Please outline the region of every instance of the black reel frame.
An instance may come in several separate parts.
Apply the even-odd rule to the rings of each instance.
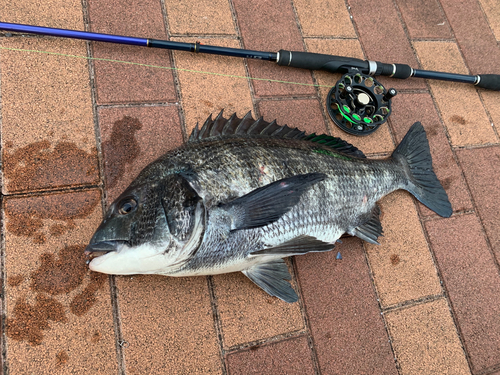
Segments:
[[[349,69],[329,92],[327,96],[326,105],[328,113],[333,122],[341,129],[350,134],[360,136],[365,136],[370,134],[377,130],[380,125],[386,122],[391,112],[391,98],[397,94],[396,90],[392,88],[388,90],[371,76],[362,73],[355,69]]]

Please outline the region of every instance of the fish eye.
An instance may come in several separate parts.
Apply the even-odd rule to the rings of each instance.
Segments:
[[[133,198],[128,197],[122,200],[119,204],[118,212],[123,215],[127,215],[135,209],[137,205],[137,201]]]

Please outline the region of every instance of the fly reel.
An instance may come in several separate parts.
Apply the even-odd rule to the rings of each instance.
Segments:
[[[362,136],[367,135],[373,132],[382,124],[386,122],[391,112],[391,100],[397,93],[394,88],[387,90],[377,81],[373,77],[363,74],[356,70],[349,70],[336,84],[329,92],[327,98],[327,109],[330,116],[334,123],[344,131],[351,134]]]

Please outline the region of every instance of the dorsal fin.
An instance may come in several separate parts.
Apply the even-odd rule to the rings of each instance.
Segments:
[[[276,123],[276,121],[268,122],[261,117],[255,121],[249,111],[242,119],[237,117],[235,113],[228,119],[223,117],[223,111],[221,111],[213,121],[211,114],[199,130],[197,123],[190,136],[188,142],[194,142],[218,137],[235,135],[260,136],[281,139],[294,139],[308,141],[326,146],[338,152],[365,159],[365,155],[355,147],[342,139],[324,134],[319,135],[313,134],[307,135],[302,131],[296,128],[291,128],[286,125],[281,126]]]

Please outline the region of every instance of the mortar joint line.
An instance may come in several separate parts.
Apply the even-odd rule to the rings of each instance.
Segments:
[[[216,334],[218,345],[221,368],[222,375],[227,375],[226,356],[227,351],[224,348],[224,338],[222,324],[218,307],[218,303],[213,276],[206,276],[207,283],[207,287],[209,292],[210,298],[210,302],[212,311],[214,327]]]
[[[299,281],[297,264],[295,260],[295,256],[290,258],[291,267],[293,275],[292,276],[299,300],[298,299],[306,336],[311,353],[311,358],[314,370],[316,375],[321,375],[321,369],[314,339],[311,328],[309,317],[304,299],[300,283]]]
[[[106,210],[107,192],[105,188],[104,160],[103,159],[100,126],[100,121],[97,103],[97,90],[95,78],[95,69],[93,56],[92,43],[87,41],[86,43],[87,51],[89,76],[90,92],[91,97],[94,126],[94,132],[96,143],[99,171],[99,187],[101,194],[101,202],[102,212],[104,216]],[[108,279],[113,325],[115,340],[116,361],[118,369],[119,375],[126,375],[126,366],[123,349],[120,343],[122,340],[122,332],[119,303],[117,294],[116,281],[114,276],[110,275]],[[87,31],[90,31],[91,19],[88,4],[88,0],[81,0],[84,23],[84,26]]]

